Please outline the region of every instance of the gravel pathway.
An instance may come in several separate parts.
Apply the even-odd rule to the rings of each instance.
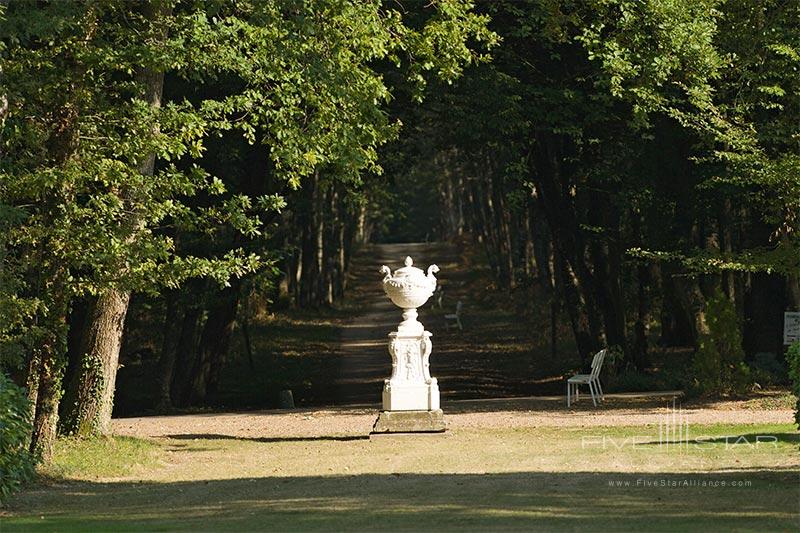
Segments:
[[[115,434],[141,437],[161,437],[194,435],[207,438],[211,436],[280,439],[366,435],[370,431],[380,406],[375,404],[356,406],[302,410],[271,410],[236,413],[215,413],[114,419],[113,424]],[[671,412],[672,396],[661,394],[607,395],[607,403],[596,409],[587,401],[572,410],[566,408],[561,397],[547,397],[489,400],[471,400],[446,402],[443,406],[449,430],[476,428],[635,426],[657,425],[660,418]],[[751,407],[747,402],[721,402],[706,406],[691,406],[682,408],[690,424],[736,423],[792,423],[793,415],[792,409],[767,409]]]
[[[425,269],[431,262],[454,262],[458,252],[448,243],[403,243],[374,245],[362,251],[354,257],[350,273],[351,281],[347,289],[354,306],[354,317],[341,327],[340,343],[337,353],[341,361],[334,380],[337,404],[342,405],[370,402],[380,397],[384,379],[391,373],[391,361],[387,349],[387,336],[402,319],[401,310],[394,306],[382,290],[380,268],[383,264],[389,266],[393,271],[401,267],[406,256],[412,256],[415,266]],[[425,322],[425,311],[423,307],[420,319]]]

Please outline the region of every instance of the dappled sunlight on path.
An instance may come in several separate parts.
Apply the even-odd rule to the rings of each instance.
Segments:
[[[401,310],[394,306],[382,290],[379,268],[384,264],[393,269],[400,267],[404,258],[410,254],[415,265],[424,268],[434,263],[439,266],[438,283],[443,292],[441,306],[437,306],[435,297],[419,309],[420,320],[433,335],[433,350],[430,361],[432,375],[438,378],[442,399],[491,398],[551,393],[561,386],[562,373],[552,371],[553,363],[545,353],[537,353],[530,338],[530,328],[519,320],[512,309],[498,308],[482,301],[483,296],[493,291],[485,286],[488,273],[484,264],[468,264],[462,248],[452,243],[434,242],[369,245],[353,257],[346,295],[346,307],[353,316],[340,327],[340,341],[337,353],[339,361],[334,378],[334,399],[337,404],[368,403],[379,402],[384,379],[390,375],[391,363],[387,348],[387,336],[401,320]],[[446,327],[443,315],[454,312],[457,301],[464,302],[464,331]],[[566,355],[562,364],[569,367],[572,356]]]
[[[455,262],[455,252],[452,246],[446,243],[405,243],[393,244],[371,245],[360,251],[352,260],[348,289],[348,306],[352,309],[353,317],[341,327],[339,348],[337,354],[341,360],[334,379],[336,403],[343,404],[380,401],[383,380],[391,374],[391,360],[387,350],[387,334],[396,328],[401,319],[401,310],[394,305],[383,292],[379,270],[382,265],[390,266],[393,270],[401,266],[405,257],[411,255],[416,266],[424,267],[438,261],[445,265]],[[420,320],[430,329],[426,316],[426,308],[430,306],[430,302],[420,310]]]

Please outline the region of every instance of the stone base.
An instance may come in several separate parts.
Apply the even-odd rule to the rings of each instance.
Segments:
[[[372,434],[389,433],[395,433],[444,432],[446,428],[443,417],[443,411],[439,409],[427,411],[422,410],[412,411],[381,411],[373,427]]]
[[[390,380],[386,380],[382,395],[382,409],[387,412],[410,411],[435,411],[440,409],[440,395],[438,385],[436,378],[432,378],[430,383],[411,383],[403,382],[396,384],[392,384]]]

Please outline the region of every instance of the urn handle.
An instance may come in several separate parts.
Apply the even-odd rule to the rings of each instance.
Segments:
[[[439,272],[439,268],[436,264],[432,264],[428,267],[427,272],[427,278],[435,284],[436,280],[434,274]]]
[[[380,268],[379,272],[385,275],[382,281],[385,282],[391,278],[392,276],[391,270],[387,265],[386,267],[385,265]]]

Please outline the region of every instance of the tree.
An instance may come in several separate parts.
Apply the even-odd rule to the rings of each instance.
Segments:
[[[136,67],[157,69],[164,60],[156,41],[139,45],[132,35],[146,30],[146,20],[131,14],[124,5],[67,3],[37,4],[10,4],[3,23],[3,35],[10,35],[3,61],[3,90],[10,104],[4,124],[1,198],[8,227],[5,263],[19,275],[4,298],[12,302],[24,297],[34,309],[34,327],[15,324],[11,331],[30,355],[29,390],[35,407],[32,449],[48,460],[56,430],[64,360],[68,310],[75,295],[98,294],[98,303],[108,303],[116,314],[107,339],[116,343],[129,289],[152,290],[160,284],[173,285],[190,276],[210,276],[223,283],[230,277],[255,268],[259,257],[234,251],[222,257],[183,257],[175,254],[172,241],[152,229],[166,222],[183,223],[203,215],[190,210],[181,199],[200,192],[220,196],[225,188],[196,166],[183,171],[171,163],[152,175],[140,172],[153,152],[166,161],[200,153],[211,116],[188,105],[174,105],[162,110],[141,99],[136,76]],[[86,389],[74,398],[92,402],[90,406],[76,406],[74,413],[80,413],[76,427],[102,428],[109,418],[116,361],[94,359],[103,346],[86,349],[93,379],[81,380]],[[234,216],[230,209],[222,209],[218,217]]]
[[[796,162],[797,109],[797,3],[600,1],[584,2],[532,0],[528,2],[496,2],[482,6],[503,41],[492,63],[471,71],[414,116],[415,135],[400,146],[409,155],[395,172],[422,172],[415,156],[422,150],[429,166],[424,175],[439,182],[441,191],[461,190],[458,202],[443,197],[440,205],[466,205],[462,227],[483,245],[502,287],[529,287],[529,278],[553,287],[553,318],[563,304],[571,324],[580,355],[586,357],[605,344],[626,348],[625,364],[644,367],[651,322],[659,328],[662,344],[693,345],[707,332],[706,300],[720,287],[748,325],[744,345],[771,351],[781,349],[772,325],[785,297],[787,306],[796,306],[798,186]]]
[[[109,433],[110,427],[117,369],[125,319],[132,291],[113,287],[91,298],[77,356],[80,363],[73,373],[67,386],[61,423],[62,431],[69,434]],[[152,28],[152,46],[164,46],[167,37],[165,24],[173,8],[167,1],[153,0],[142,4],[142,18],[145,25]],[[134,79],[143,88],[142,101],[152,108],[160,109],[164,79],[164,72],[145,65],[138,68]],[[136,190],[122,189],[119,193],[119,199],[130,214],[119,223],[130,228],[131,240],[136,238],[136,234],[145,230],[136,211],[138,202]],[[139,169],[143,176],[153,177],[155,169],[155,153],[145,154]],[[119,268],[123,272],[126,266],[120,263]]]
[[[351,2],[338,0],[176,4],[155,0],[133,13],[124,2],[102,3],[11,4],[3,14],[2,92],[9,102],[4,121],[2,184],[3,225],[8,228],[4,269],[14,280],[3,289],[2,300],[15,306],[2,338],[28,351],[30,389],[36,404],[32,445],[46,460],[52,448],[60,399],[69,310],[76,297],[90,295],[92,300],[65,411],[64,429],[75,433],[105,432],[110,417],[122,326],[131,291],[157,292],[161,287],[179,287],[186,279],[207,277],[236,291],[237,283],[228,281],[275,261],[271,251],[247,252],[236,234],[255,241],[265,237],[265,218],[285,205],[281,193],[323,173],[334,183],[359,183],[363,172],[377,172],[376,148],[397,131],[382,107],[391,93],[373,64],[384,59],[396,63],[421,91],[428,70],[443,78],[457,77],[463,65],[480,57],[466,42],[470,39],[491,43],[493,36],[466,2],[445,0],[428,5],[421,27],[406,26],[401,13],[376,2]],[[271,165],[253,197],[211,175],[201,166],[209,135],[236,135],[268,152]],[[192,389],[201,396],[213,380],[213,363],[226,346],[223,341],[212,352],[198,351]],[[206,89],[158,105],[162,77],[190,81]],[[188,252],[174,240],[184,233],[213,239],[226,244]],[[232,322],[237,307],[235,293],[203,335],[214,337],[218,325]],[[329,188],[319,206],[339,204],[339,195]],[[24,328],[22,320],[33,315],[36,327]],[[342,240],[341,221],[330,235]],[[333,256],[334,246],[324,245],[324,255]]]

